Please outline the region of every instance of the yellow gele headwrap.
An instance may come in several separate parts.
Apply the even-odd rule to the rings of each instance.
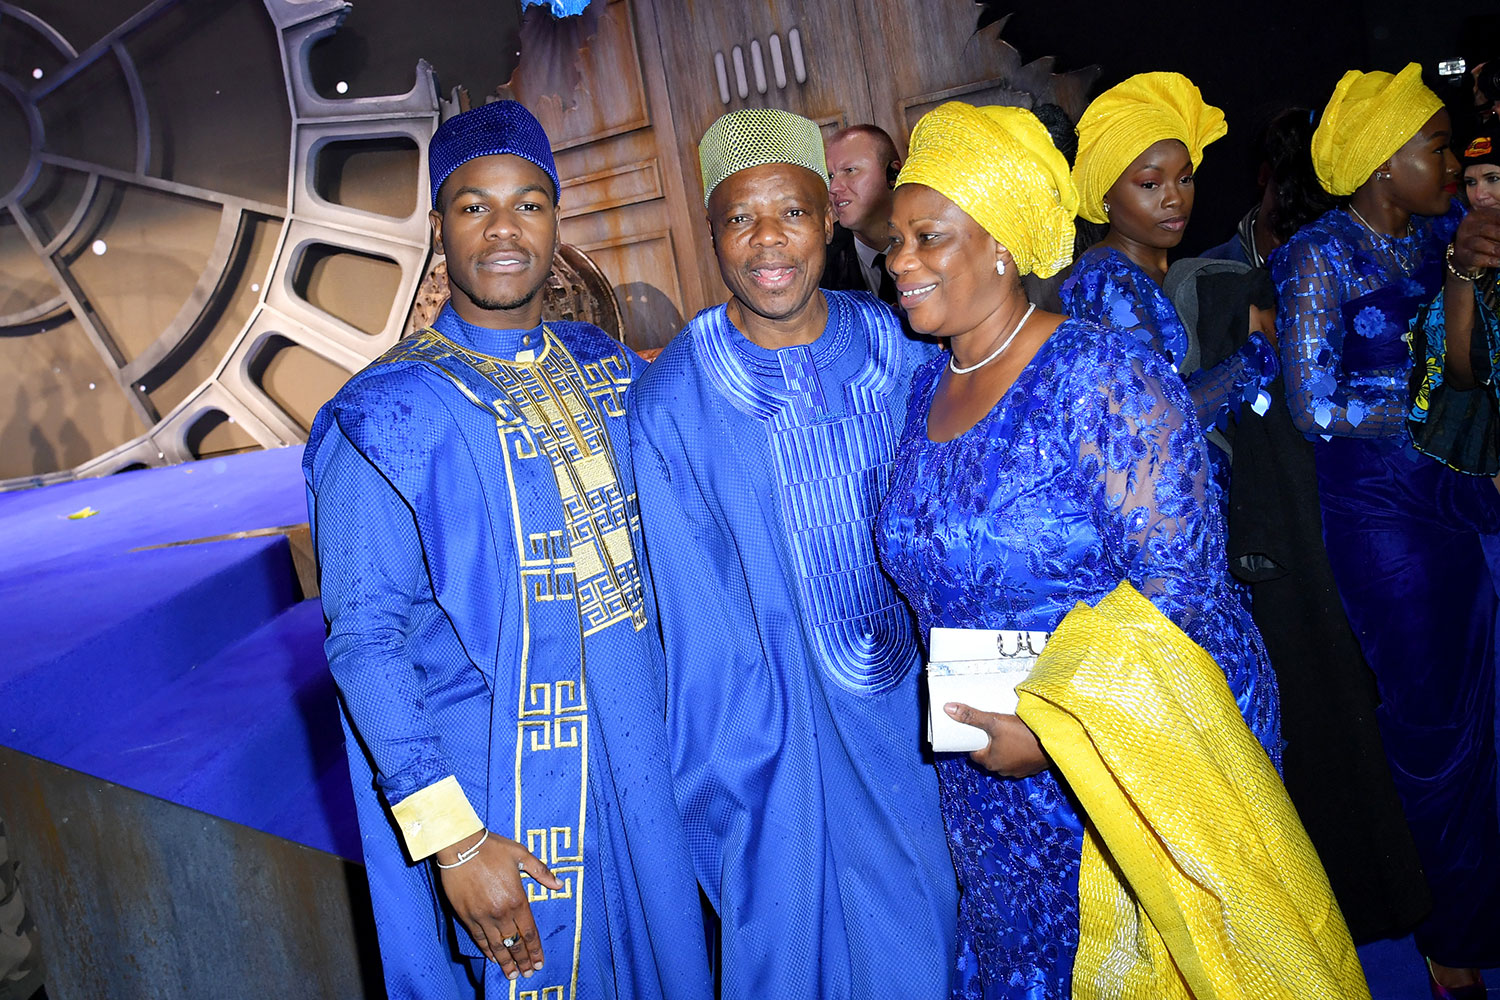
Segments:
[[[909,154],[898,176],[897,185],[917,183],[931,187],[954,202],[1011,253],[1020,273],[1051,277],[1072,261],[1077,196],[1064,158],[1039,120],[1026,109],[998,106],[975,107],[961,102],[948,102],[920,118],[912,134]]]
[[[822,136],[816,123],[804,117],[774,108],[748,108],[724,114],[709,127],[699,143],[699,155],[706,207],[713,191],[724,179],[742,170],[771,163],[784,163],[803,167],[826,179],[827,173]]]
[[[1320,184],[1332,195],[1348,196],[1369,179],[1376,168],[1419,132],[1428,119],[1443,107],[1441,100],[1422,82],[1420,64],[1410,63],[1398,73],[1349,71],[1339,80],[1311,140],[1312,161]]]
[[[1221,110],[1205,103],[1198,88],[1186,76],[1168,71],[1137,74],[1104,92],[1089,105],[1078,124],[1079,145],[1073,174],[1080,196],[1079,215],[1094,223],[1108,222],[1103,206],[1105,194],[1131,163],[1152,144],[1165,139],[1175,139],[1186,145],[1194,170],[1201,164],[1204,148],[1228,132]]]

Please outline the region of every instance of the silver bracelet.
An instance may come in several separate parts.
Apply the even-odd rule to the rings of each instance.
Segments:
[[[488,840],[489,832],[486,828],[482,837],[470,848],[460,851],[457,856],[458,860],[451,864],[443,864],[433,859],[438,868],[446,870],[459,867],[467,863],[477,856],[481,847]]]

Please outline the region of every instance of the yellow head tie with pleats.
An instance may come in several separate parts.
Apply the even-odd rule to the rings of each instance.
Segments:
[[[908,157],[898,176],[897,186],[914,183],[926,185],[951,200],[1010,252],[1020,273],[1050,277],[1071,262],[1077,197],[1065,159],[1038,118],[1023,108],[994,106],[976,107],[960,102],[948,102],[921,117],[912,133]]]
[[[1088,106],[1078,125],[1079,144],[1073,174],[1080,198],[1079,214],[1093,223],[1107,223],[1108,217],[1104,210],[1104,196],[1135,158],[1156,142],[1174,138],[1186,146],[1194,170],[1201,164],[1204,147],[1228,133],[1224,116],[1221,110],[1205,103],[1198,88],[1185,76],[1167,71],[1137,74],[1101,94]]]
[[[1331,194],[1346,197],[1371,178],[1374,171],[1420,131],[1429,118],[1444,107],[1440,99],[1422,82],[1420,64],[1410,63],[1398,73],[1348,71],[1338,83],[1310,142],[1313,164],[1320,184]]]

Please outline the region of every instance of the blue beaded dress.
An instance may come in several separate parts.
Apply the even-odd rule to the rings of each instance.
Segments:
[[[1416,932],[1417,946],[1435,962],[1458,967],[1500,966],[1500,830],[1496,814],[1496,760],[1494,739],[1496,592],[1483,550],[1500,532],[1500,496],[1487,477],[1464,476],[1413,449],[1407,429],[1413,361],[1407,340],[1412,321],[1443,285],[1443,253],[1462,215],[1457,205],[1444,217],[1414,217],[1407,237],[1376,236],[1344,209],[1333,210],[1301,230],[1271,257],[1278,294],[1278,330],[1293,421],[1314,441],[1325,544],[1340,597],[1376,680],[1382,702],[1377,715],[1392,773],[1434,897],[1433,913]]]
[[[917,614],[923,636],[931,627],[1053,629],[1078,601],[1095,604],[1125,578],[1217,660],[1252,731],[1280,765],[1275,684],[1256,627],[1226,581],[1224,523],[1211,494],[1203,435],[1182,382],[1162,358],[1122,332],[1069,319],[1048,338],[1001,401],[973,428],[949,442],[931,442],[926,433],[927,416],[946,361],[936,359],[916,375],[899,456],[876,530],[884,564]],[[948,837],[961,885],[956,997],[1055,1000],[1071,996],[1071,974],[1078,941],[1078,886],[1083,823],[1068,789],[1051,770],[1019,781],[990,775],[961,755],[943,755],[938,766]]]
[[[814,342],[773,351],[754,344],[732,325],[723,305],[700,312],[657,358],[630,398],[632,454],[667,657],[667,722],[676,790],[701,886],[721,919],[723,1000],[859,1000],[872,996],[942,997],[949,988],[958,897],[933,768],[921,755],[918,684],[921,658],[909,611],[880,567],[871,529],[895,456],[913,373],[934,350],[905,336],[895,315],[868,293],[826,292],[828,325]]]

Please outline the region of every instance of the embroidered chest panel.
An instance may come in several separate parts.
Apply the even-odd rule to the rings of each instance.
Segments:
[[[854,692],[876,693],[892,689],[906,677],[917,653],[908,612],[880,566],[871,527],[887,488],[900,432],[891,409],[904,410],[904,399],[893,399],[897,380],[895,348],[876,332],[863,367],[851,378],[830,390],[809,347],[793,347],[776,352],[782,373],[778,386],[747,371],[724,332],[702,339],[717,383],[738,409],[759,418],[768,436],[781,514],[810,637],[821,666],[838,684]],[[838,340],[859,351],[845,329]],[[830,405],[829,392],[838,392],[837,407]]]
[[[532,601],[577,601],[586,636],[627,620],[638,631],[646,625],[643,585],[632,534],[640,529],[635,495],[624,493],[607,421],[624,418],[624,391],[631,381],[629,366],[617,353],[595,361],[579,362],[551,330],[545,330],[542,350],[535,360],[511,363],[469,351],[431,330],[423,330],[398,346],[390,360],[421,360],[437,366],[475,404],[493,413],[505,449],[508,486],[518,528],[521,570]],[[545,460],[550,466],[565,524],[561,529],[549,524],[526,524],[531,513],[516,495],[516,464]]]

